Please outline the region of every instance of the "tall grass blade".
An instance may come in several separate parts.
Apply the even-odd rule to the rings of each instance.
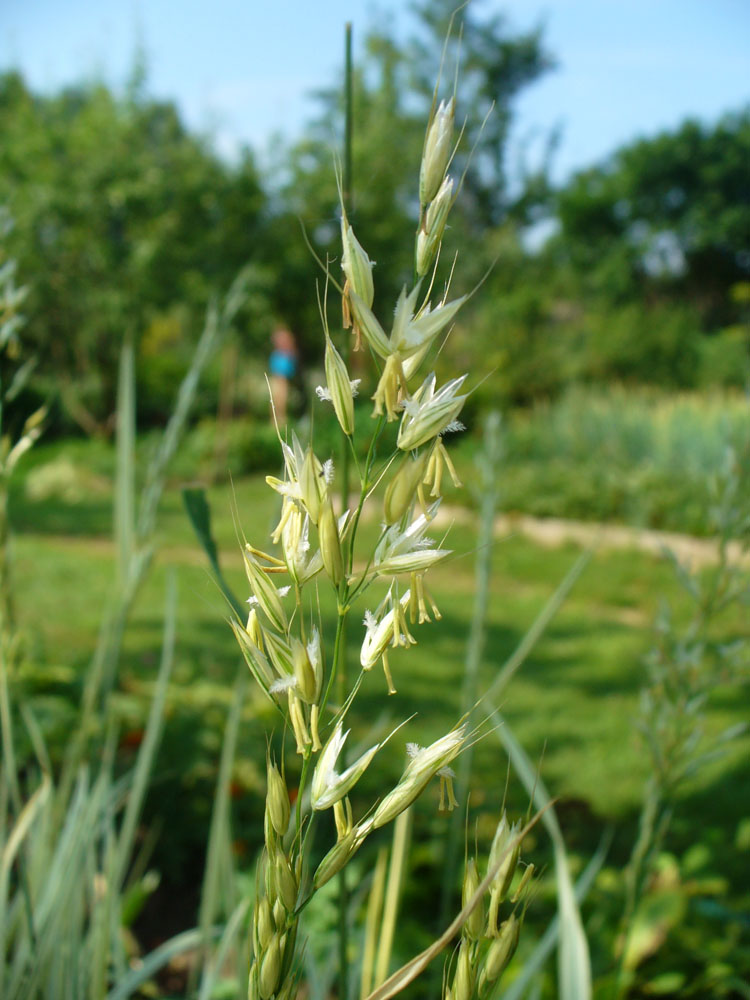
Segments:
[[[127,977],[113,987],[106,996],[106,1000],[126,1000],[136,992],[141,985],[145,983],[156,973],[176,957],[197,947],[201,940],[201,932],[197,929],[192,929],[181,933],[170,939],[145,957],[140,965],[129,973]],[[215,929],[211,937],[216,937],[219,929]]]
[[[208,956],[213,924],[223,908],[227,912],[235,907],[237,890],[234,884],[234,870],[231,849],[230,812],[230,789],[241,716],[247,685],[246,671],[242,666],[235,683],[231,706],[225,730],[210,829],[205,873],[202,890],[199,920],[204,956]],[[206,964],[201,987],[201,995],[205,993],[207,981],[215,974],[218,958]],[[222,901],[222,883],[224,883],[224,897]]]
[[[378,948],[374,985],[378,986],[386,981],[388,973],[396,927],[407,853],[409,848],[413,810],[409,808],[399,815],[394,823],[393,841]]]
[[[207,555],[214,573],[217,582],[224,596],[240,620],[245,618],[247,611],[247,607],[241,603],[228,584],[220,568],[217,545],[213,536],[211,525],[211,512],[205,490],[199,486],[182,489],[182,497],[185,508],[196,536]]]
[[[475,492],[480,505],[475,573],[475,595],[473,612],[465,658],[461,708],[461,716],[467,716],[468,729],[472,727],[472,707],[476,706],[479,674],[485,644],[487,612],[489,603],[494,523],[499,500],[498,473],[501,455],[500,414],[493,410],[485,421],[483,447],[476,460],[479,481]],[[456,873],[462,827],[462,810],[455,810],[451,816],[446,843],[441,898],[440,918],[443,925],[447,920],[456,883]],[[473,746],[468,746],[457,763],[456,793],[459,801],[466,801],[473,758]]]
[[[23,841],[27,835],[39,812],[47,802],[51,788],[51,782],[48,776],[44,775],[41,784],[24,806],[14,825],[10,836],[4,846],[0,860],[0,901],[6,900],[7,882],[8,876],[14,860]]]
[[[566,599],[571,590],[592,558],[592,550],[585,550],[578,558],[528,630],[517,647],[503,666],[490,687],[483,696],[483,700],[493,707],[516,671],[518,670]]]
[[[494,709],[490,716],[495,725],[495,732],[507,751],[515,770],[538,809],[544,809],[542,821],[550,836],[554,849],[560,931],[560,940],[558,952],[558,984],[560,1000],[591,1000],[591,969],[588,945],[577,904],[563,837],[552,805],[552,801],[543,783],[528,757],[499,712]]]
[[[380,924],[384,893],[388,859],[388,850],[384,847],[379,850],[369,895],[366,916],[361,974],[360,979],[360,1000],[364,1000],[374,985],[374,965],[377,952],[379,936],[378,931]]]
[[[210,1000],[214,994],[221,971],[227,961],[230,951],[243,929],[244,922],[251,904],[251,899],[247,897],[237,904],[229,919],[223,932],[210,965],[206,967],[197,1000]],[[241,985],[238,981],[238,990]]]
[[[114,869],[112,873],[115,884],[120,887],[132,854],[136,827],[149,782],[162,731],[164,712],[169,680],[173,664],[176,624],[177,589],[174,572],[168,573],[161,660],[144,736],[139,751],[118,841]]]
[[[131,337],[126,337],[123,343],[120,359],[117,405],[116,440],[116,467],[114,525],[117,555],[118,582],[121,589],[126,591],[131,574],[135,542],[135,388],[134,351]]]
[[[147,468],[145,483],[138,511],[137,531],[139,539],[148,539],[152,534],[167,468],[175,453],[183,432],[203,370],[227,333],[245,297],[246,273],[242,272],[233,283],[225,299],[222,310],[214,301],[209,305],[204,328],[192,358],[191,365],[180,386],[176,402],[157,450]]]
[[[16,761],[13,734],[12,718],[8,680],[8,660],[6,656],[6,644],[4,635],[0,635],[0,729],[2,737],[3,769],[3,776],[6,781],[10,799],[16,812],[20,812],[21,804],[21,797],[18,778],[18,769]]]

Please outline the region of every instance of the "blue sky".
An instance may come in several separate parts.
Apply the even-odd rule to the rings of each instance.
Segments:
[[[35,88],[48,91],[83,78],[99,77],[118,87],[126,79],[139,40],[147,52],[149,93],[176,101],[190,126],[212,134],[220,150],[230,153],[245,142],[260,150],[275,130],[293,136],[313,109],[309,92],[331,83],[340,64],[345,20],[353,21],[356,48],[372,21],[389,24],[404,35],[411,24],[404,4],[381,0],[375,8],[369,0],[211,0],[100,0],[0,0],[0,69],[19,68]],[[480,11],[502,11],[519,31],[543,23],[547,47],[558,59],[558,68],[526,91],[517,104],[514,150],[528,147],[532,156],[550,130],[559,125],[563,131],[554,171],[559,180],[575,169],[598,161],[619,144],[675,126],[688,115],[711,121],[721,113],[750,103],[750,0],[475,0]]]

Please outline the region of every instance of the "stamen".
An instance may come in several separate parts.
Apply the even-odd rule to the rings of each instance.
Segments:
[[[382,657],[382,661],[384,672],[388,687],[388,695],[396,694],[396,690],[393,681],[388,661],[387,650],[384,650]]]

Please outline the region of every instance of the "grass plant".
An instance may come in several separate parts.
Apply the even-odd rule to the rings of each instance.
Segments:
[[[618,945],[619,967],[613,996],[627,997],[638,966],[653,951],[653,934],[643,933],[650,921],[647,912],[649,898],[658,893],[658,862],[667,841],[679,789],[749,730],[745,720],[717,732],[706,732],[707,705],[718,692],[741,699],[750,681],[750,657],[746,632],[729,639],[722,625],[733,606],[746,608],[750,595],[747,569],[740,564],[750,542],[750,505],[747,487],[747,454],[728,452],[723,473],[714,480],[714,502],[709,512],[717,543],[717,561],[703,574],[673,558],[675,573],[690,602],[691,612],[686,622],[677,624],[667,603],[662,606],[655,627],[655,642],[646,659],[647,679],[641,691],[640,727],[652,765],[644,788],[638,835],[625,871],[625,898]],[[680,985],[688,979],[679,973],[672,978],[673,985]]]
[[[723,472],[727,452],[745,453],[748,445],[748,399],[742,394],[725,392],[672,394],[614,385],[604,389],[576,387],[549,404],[510,414],[505,427],[504,508],[536,515],[623,522],[634,525],[703,535],[713,530],[706,513],[712,503],[711,482]]]
[[[443,438],[461,426],[456,420],[466,398],[464,374],[438,386],[434,374],[419,373],[427,356],[447,332],[467,295],[449,299],[449,285],[432,301],[444,224],[456,194],[448,170],[454,155],[455,95],[437,103],[437,87],[427,128],[419,178],[420,219],[415,242],[414,281],[400,292],[389,334],[374,312],[373,264],[354,233],[342,195],[341,218],[343,286],[328,269],[320,308],[325,340],[325,384],[318,389],[320,400],[332,405],[359,483],[350,507],[348,462],[343,463],[340,507],[336,510],[334,462],[317,456],[313,444],[279,434],[284,477],[268,476],[267,483],[281,496],[281,513],[271,536],[278,555],[245,542],[242,556],[251,594],[248,619],[233,618],[232,627],[254,680],[278,714],[284,737],[269,743],[263,855],[258,866],[251,941],[253,954],[248,991],[249,998],[292,998],[298,991],[300,915],[332,878],[338,880],[338,997],[347,1000],[351,993],[348,867],[369,837],[395,822],[394,843],[379,932],[379,952],[365,978],[372,981],[371,1000],[395,995],[407,986],[463,927],[459,958],[445,976],[444,994],[454,1000],[489,996],[515,951],[525,908],[523,891],[510,898],[524,831],[501,817],[483,880],[470,865],[464,876],[464,905],[445,933],[394,974],[389,969],[411,808],[433,779],[440,780],[440,811],[455,808],[453,761],[477,738],[478,729],[465,714],[425,746],[407,742],[407,764],[395,782],[382,775],[377,798],[360,815],[352,801],[354,790],[376,757],[402,728],[415,731],[409,716],[348,758],[344,727],[368,672],[382,665],[385,695],[397,696],[399,652],[417,644],[414,633],[442,617],[425,581],[431,569],[451,555],[427,536],[441,504],[444,479],[460,485]],[[352,445],[356,421],[364,415],[353,406],[357,388],[329,329],[327,299],[330,285],[341,293],[344,327],[352,327],[355,345],[369,348],[379,377],[374,395],[372,435],[363,460]],[[364,544],[359,526],[365,509],[380,506],[378,536]],[[351,670],[348,639],[355,607],[364,618],[364,630],[358,630],[358,667]],[[335,602],[335,629],[329,633],[320,595],[327,590]],[[398,424],[395,446],[386,447],[383,434],[388,423]],[[325,845],[321,861],[312,846],[321,826]],[[288,781],[294,773],[295,803],[290,804]],[[485,917],[479,911],[486,893],[489,907]]]
[[[449,180],[453,107],[450,99],[433,105],[425,143],[413,282],[398,300],[392,328],[375,314],[371,263],[342,208],[343,282],[328,264],[321,298],[326,378],[313,422],[315,433],[272,432],[280,474],[212,489],[213,526],[200,491],[188,495],[192,521],[212,562],[213,581],[198,562],[169,473],[203,363],[231,321],[237,298],[214,310],[165,437],[136,446],[132,349],[122,353],[117,451],[79,443],[67,468],[54,444],[15,479],[12,445],[5,448],[0,537],[3,633],[0,709],[5,767],[0,785],[0,922],[9,998],[47,994],[61,981],[68,996],[123,998],[151,988],[157,971],[186,949],[194,954],[186,991],[204,1000],[224,994],[292,998],[302,977],[311,1000],[384,998],[404,989],[452,1000],[491,996],[500,982],[506,1000],[538,995],[579,1000],[600,989],[622,998],[643,989],[653,994],[741,996],[750,950],[741,943],[748,868],[743,806],[730,789],[747,778],[747,735],[741,732],[745,585],[728,544],[747,533],[743,464],[739,462],[714,499],[720,541],[716,565],[672,575],[669,565],[645,554],[544,550],[518,537],[493,545],[498,473],[498,441],[486,445],[478,525],[455,523],[449,540],[426,546],[455,470],[468,480],[474,445],[446,445],[469,387],[452,371],[443,386],[420,370],[464,302],[437,285],[433,268],[455,189]],[[745,440],[745,401],[623,399],[616,389],[608,396],[574,392],[548,410],[506,420],[502,473],[503,505],[704,529],[707,470],[720,476],[726,443]],[[199,923],[141,957],[132,928],[157,883],[140,834],[141,818],[165,820],[168,836],[150,860],[166,872],[167,896],[179,871],[202,871],[200,899],[188,914]],[[370,351],[377,380],[374,421],[354,399],[347,349],[327,315],[332,288],[341,294],[345,318]],[[231,551],[237,530],[227,511],[252,512],[252,540],[274,523],[275,549]],[[660,592],[670,596],[671,615],[661,615],[644,695],[634,666],[647,648]],[[476,718],[489,717],[497,726],[517,779],[499,766],[496,740],[474,743]],[[236,640],[219,620],[226,604],[253,679],[236,678]],[[498,817],[507,796],[508,811],[547,810],[533,830]],[[459,915],[433,923],[425,919],[440,889]],[[542,871],[529,887],[518,851],[522,836]],[[338,449],[331,426],[342,436],[352,473],[321,460]],[[632,735],[640,696],[651,765]],[[450,954],[438,985],[417,978],[445,951]],[[2,271],[9,318],[20,302],[10,271]],[[600,830],[615,820],[621,825],[606,863]],[[698,848],[737,884],[705,876]],[[8,516],[22,527],[10,575]],[[556,940],[560,945],[557,978],[543,968]],[[679,947],[689,973],[672,971],[669,947]],[[30,445],[39,423],[19,421],[20,441]],[[725,758],[704,757],[702,739],[714,751],[728,732]],[[179,608],[166,562],[180,568]],[[425,591],[425,576],[441,605],[442,619]],[[406,733],[426,745],[402,753]],[[250,583],[251,608],[235,598]],[[136,753],[120,736],[137,735]],[[544,783],[532,761],[544,758]]]
[[[189,932],[169,941],[142,963],[131,927],[159,879],[148,868],[148,843],[140,844],[140,819],[162,733],[167,692],[174,659],[177,586],[169,577],[160,660],[147,718],[132,769],[123,773],[116,758],[121,720],[107,697],[115,686],[127,617],[150,564],[157,509],[169,462],[179,441],[201,370],[236,309],[241,289],[235,286],[222,313],[213,310],[161,442],[149,465],[139,504],[135,484],[135,408],[133,354],[129,343],[123,349],[120,379],[114,533],[117,572],[90,665],[86,670],[82,699],[60,769],[50,756],[43,729],[24,693],[23,666],[28,660],[23,628],[13,612],[7,504],[8,485],[17,460],[40,433],[41,413],[26,419],[15,442],[8,412],[28,364],[17,366],[13,381],[2,389],[4,428],[0,490],[3,522],[0,543],[3,596],[0,630],[0,722],[2,729],[3,763],[0,793],[0,993],[9,1000],[30,1000],[35,997],[126,997],[180,951],[200,943],[201,933]],[[19,351],[17,308],[22,296],[13,284],[13,268],[5,267],[0,308],[0,343],[14,361]],[[28,749],[18,753],[19,733]]]

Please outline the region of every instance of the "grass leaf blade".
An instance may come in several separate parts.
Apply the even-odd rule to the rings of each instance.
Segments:
[[[219,563],[218,551],[211,527],[211,513],[205,490],[201,487],[191,487],[182,489],[183,503],[197,538],[207,555],[219,586],[224,596],[231,606],[239,620],[244,620],[247,610],[233,592],[222,573]]]
[[[559,963],[559,1000],[591,1000],[591,969],[588,945],[582,923],[570,872],[564,841],[554,810],[551,799],[542,781],[522,747],[498,711],[493,710],[491,717],[495,725],[495,732],[507,751],[515,770],[538,809],[544,809],[542,820],[551,838],[554,850],[560,924]]]

